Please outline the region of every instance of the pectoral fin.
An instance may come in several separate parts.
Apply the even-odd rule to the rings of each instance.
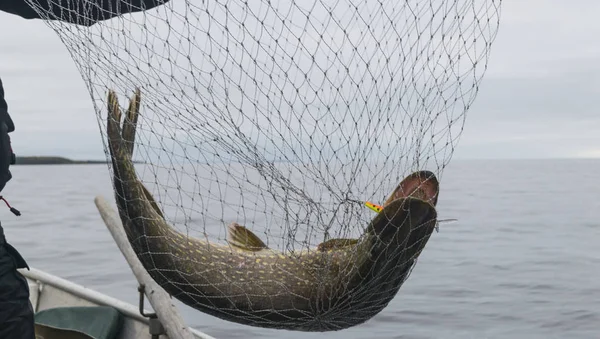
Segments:
[[[236,223],[231,223],[228,228],[228,240],[229,244],[240,249],[248,251],[259,251],[268,248],[261,239],[252,232],[245,227],[240,225]]]
[[[338,249],[346,247],[355,245],[359,242],[358,241],[357,239],[331,239],[322,243],[317,246],[317,250],[320,251],[324,252],[330,250]]]

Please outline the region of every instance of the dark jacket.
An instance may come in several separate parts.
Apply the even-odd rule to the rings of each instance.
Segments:
[[[0,80],[0,191],[2,191],[6,184],[12,177],[9,166],[14,163],[14,155],[11,147],[9,134],[15,130],[14,124],[8,112],[8,106],[4,97],[4,91],[1,79]]]
[[[6,241],[3,228],[0,224],[0,338],[12,338],[35,339],[34,322],[34,314],[32,306],[29,300],[29,288],[26,279],[18,272],[17,268],[30,268],[17,250]],[[12,177],[9,168],[15,161],[8,133],[13,132],[15,128],[14,124],[8,112],[8,106],[4,97],[4,90],[0,79],[0,192]]]
[[[8,106],[4,97],[4,89],[0,78],[0,190],[1,192],[7,183],[12,177],[11,173],[9,169],[10,165],[14,163],[14,156],[10,142],[10,138],[8,133],[13,132],[15,128],[14,124],[8,112]],[[6,242],[2,226],[0,224],[0,276],[10,269],[14,270],[14,265],[17,268],[28,268],[25,261],[15,248]]]

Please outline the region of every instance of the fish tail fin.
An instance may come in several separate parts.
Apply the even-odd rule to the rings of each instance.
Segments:
[[[109,148],[112,156],[120,160],[125,156],[132,157],[136,133],[136,127],[139,114],[141,98],[141,92],[138,87],[130,100],[129,105],[124,118],[120,110],[118,99],[115,92],[109,89],[108,96],[108,104],[107,131],[109,142]],[[123,123],[120,122],[123,117]]]
[[[122,135],[127,154],[131,157],[133,156],[134,145],[136,134],[136,128],[139,114],[141,98],[141,92],[139,88],[137,88],[133,96],[130,100],[129,106],[123,122]]]
[[[115,173],[115,183],[117,196],[124,196],[123,181],[136,182],[139,186],[143,195],[160,217],[164,219],[164,215],[161,210],[158,204],[150,192],[135,176],[132,160],[136,131],[136,126],[139,114],[141,98],[141,92],[138,87],[130,100],[128,109],[124,117],[120,111],[118,99],[115,92],[109,89],[108,96],[108,105],[107,132],[109,144],[109,149]],[[123,118],[123,122],[121,126],[121,118]]]
[[[113,165],[115,164],[115,160],[122,160],[122,139],[120,122],[122,117],[117,96],[113,90],[109,90],[107,100],[107,109],[108,113],[107,118],[107,127],[108,147],[113,161]]]

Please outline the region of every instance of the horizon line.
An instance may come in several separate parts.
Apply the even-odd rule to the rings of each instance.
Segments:
[[[462,156],[460,157],[453,157],[450,163],[455,161],[464,160],[470,161],[491,160],[600,160],[600,156],[596,157],[589,157],[591,156],[583,157],[572,156],[570,157],[566,156],[554,157],[490,157],[466,157]],[[93,157],[87,158],[82,158],[72,157],[64,155],[17,155],[16,158],[61,158],[72,161],[98,161],[103,162],[108,161],[108,157],[97,158]]]

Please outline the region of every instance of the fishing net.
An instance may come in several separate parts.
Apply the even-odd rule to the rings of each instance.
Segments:
[[[134,152],[138,176],[158,203],[170,225],[185,234],[224,244],[228,225],[235,222],[246,227],[263,240],[268,247],[292,254],[312,248],[331,238],[358,238],[376,214],[363,205],[366,200],[380,205],[404,177],[417,170],[431,170],[439,179],[451,158],[463,129],[466,113],[476,97],[499,22],[500,0],[390,0],[368,1],[337,0],[273,1],[174,1],[139,14],[125,15],[87,27],[48,21],[65,44],[90,91],[106,147],[107,90],[115,90],[123,109],[137,87],[142,95]],[[203,304],[199,296],[187,296]]]

